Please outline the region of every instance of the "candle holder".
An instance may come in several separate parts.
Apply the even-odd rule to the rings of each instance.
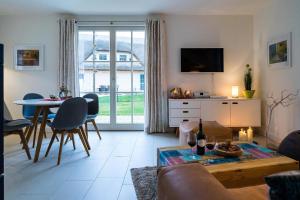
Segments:
[[[181,88],[174,88],[170,90],[170,98],[175,99],[179,99],[183,97]]]
[[[189,99],[187,98],[192,98],[193,96],[193,94],[191,90],[185,90],[184,94],[183,95],[184,98]]]

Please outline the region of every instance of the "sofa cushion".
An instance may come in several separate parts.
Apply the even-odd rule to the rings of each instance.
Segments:
[[[269,195],[270,195],[271,200],[280,200],[284,199],[293,200],[299,200],[300,198],[300,170],[296,170],[292,171],[282,172],[265,177],[266,182],[270,187]]]
[[[193,164],[189,164],[179,165],[168,167],[161,169],[158,175],[158,200],[184,200],[182,199],[197,200],[234,200],[234,196],[212,175],[200,164],[195,163]]]

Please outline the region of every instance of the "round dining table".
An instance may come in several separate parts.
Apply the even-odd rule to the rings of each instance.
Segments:
[[[49,112],[50,107],[51,108],[55,108],[60,106],[65,100],[61,100],[43,99],[30,99],[26,100],[18,100],[14,101],[15,104],[25,106],[34,106],[36,107],[34,115],[31,121],[32,121],[33,126],[30,127],[26,135],[26,138],[27,142],[28,142],[32,134],[34,127],[37,126],[38,122],[39,116],[42,115],[42,118],[38,136],[34,159],[33,162],[37,162],[38,160],[42,144],[44,133],[46,132],[45,130]],[[88,103],[94,100],[86,97],[85,99]]]

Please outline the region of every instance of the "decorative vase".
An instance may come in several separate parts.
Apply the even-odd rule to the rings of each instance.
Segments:
[[[244,90],[243,93],[246,98],[250,99],[254,96],[255,90]]]

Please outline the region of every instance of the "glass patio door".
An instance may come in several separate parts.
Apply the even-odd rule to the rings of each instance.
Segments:
[[[99,98],[99,113],[96,121],[100,129],[113,130],[143,130],[144,118],[144,42],[145,36],[144,29],[137,27],[84,27],[79,29],[78,34],[78,56],[80,71],[79,75],[80,91],[81,95],[92,92],[98,94]]]

